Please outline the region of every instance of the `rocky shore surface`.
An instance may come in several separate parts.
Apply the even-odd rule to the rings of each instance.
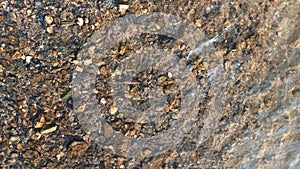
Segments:
[[[1,0],[0,6],[0,168],[176,168],[297,168],[300,164],[300,43],[299,34],[300,0],[293,0],[175,0],[148,1],[142,0],[29,0],[20,1],[14,0]],[[210,52],[197,54],[189,59],[188,64],[194,77],[201,89],[199,96],[200,100],[197,106],[197,115],[188,135],[174,148],[150,157],[128,157],[117,154],[101,146],[84,127],[79,115],[74,111],[72,80],[74,81],[73,74],[84,72],[83,63],[81,59],[82,51],[88,50],[85,46],[100,29],[129,14],[141,16],[152,12],[159,12],[174,15],[185,20],[205,34],[205,42],[214,39]],[[143,111],[152,106],[142,99],[148,97],[151,90],[155,90],[154,81],[167,96],[166,115],[162,116],[155,125],[141,122],[136,122],[122,114],[122,108],[115,104],[110,94],[109,82],[116,71],[115,67],[125,58],[130,58],[137,50],[157,46],[166,51],[173,51],[181,58],[188,58],[192,48],[171,37],[149,34],[138,34],[126,41],[116,42],[107,54],[107,58],[100,64],[95,91],[99,104],[105,105],[105,110],[100,110],[107,120],[107,124],[123,135],[134,138],[152,137],[168,130],[170,122],[178,120],[182,95],[176,92],[177,85],[172,74],[151,68],[136,75],[134,79],[127,84],[131,102],[138,110]],[[96,44],[91,46],[94,50],[88,55],[95,56],[101,53]],[[82,112],[89,106],[82,105]],[[150,117],[146,116],[141,121],[147,121]],[[211,122],[204,119],[216,119]]]

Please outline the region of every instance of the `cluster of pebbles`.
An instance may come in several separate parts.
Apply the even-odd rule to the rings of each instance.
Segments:
[[[130,81],[126,84],[120,84],[123,85],[128,85],[128,96],[124,96],[129,98],[135,109],[143,112],[148,110],[151,106],[149,100],[162,99],[158,96],[151,96],[151,91],[156,90],[161,90],[166,97],[167,100],[156,108],[157,112],[163,110],[166,112],[160,116],[159,122],[150,124],[142,121],[146,121],[148,120],[138,119],[143,123],[138,123],[122,114],[122,111],[113,105],[114,101],[112,95],[109,91],[111,91],[110,82],[114,73],[116,73],[114,69],[117,67],[120,60],[129,57],[142,48],[148,48],[153,45],[158,46],[162,49],[168,50],[183,45],[179,42],[176,43],[174,39],[165,37],[163,38],[158,35],[143,35],[133,37],[129,42],[117,44],[110,52],[113,53],[112,57],[106,58],[102,62],[99,68],[100,73],[96,81],[96,89],[98,90],[97,99],[99,100],[99,104],[104,104],[108,106],[106,115],[108,121],[116,131],[122,131],[123,134],[134,137],[141,137],[150,136],[162,130],[168,130],[168,120],[172,118],[176,119],[176,114],[178,114],[181,100],[180,92],[178,92],[178,87],[176,82],[169,73],[153,68],[148,68],[139,73]],[[150,109],[148,116],[151,116]],[[169,46],[166,42],[169,41]],[[171,41],[173,45],[170,45]],[[142,118],[148,118],[147,116]]]
[[[233,0],[229,1],[213,0],[192,1],[188,0],[161,1],[127,0],[61,0],[46,1],[42,0],[26,0],[21,2],[16,0],[3,0],[0,4],[0,168],[20,167],[28,168],[205,168],[236,167],[251,159],[246,152],[242,154],[236,152],[245,139],[255,140],[251,134],[264,129],[266,122],[262,120],[266,109],[273,111],[291,99],[299,98],[299,80],[292,80],[289,86],[281,86],[288,75],[295,78],[299,73],[299,54],[299,30],[296,23],[299,18],[299,1],[269,0]],[[197,132],[191,132],[176,149],[167,151],[157,156],[144,158],[127,158],[105,150],[94,142],[82,127],[73,109],[72,96],[72,72],[84,72],[77,55],[93,33],[110,22],[127,14],[143,15],[151,12],[162,12],[174,15],[188,20],[205,33],[208,40],[216,37],[220,37],[214,44],[216,55],[221,56],[223,82],[219,82],[223,95],[218,101],[222,107],[221,117],[211,136],[200,145],[193,139]],[[109,55],[99,68],[100,73],[96,81],[97,99],[99,103],[107,106],[105,113],[108,124],[115,130],[128,137],[139,138],[154,136],[169,128],[169,122],[177,119],[182,97],[176,89],[178,86],[170,73],[151,68],[140,73],[127,84],[129,96],[134,107],[142,111],[149,109],[149,91],[160,89],[167,99],[164,110],[155,124],[137,122],[123,114],[121,109],[114,105],[109,84],[113,73],[119,61],[130,56],[140,49],[156,45],[165,50],[174,52],[181,58],[187,57],[191,49],[178,40],[160,35],[140,34],[125,42],[116,42],[107,55]],[[211,115],[210,108],[215,96],[208,80],[210,64],[199,56],[189,61],[192,72],[203,91],[199,105],[198,122],[192,127],[193,131],[201,130],[205,122],[202,117]],[[255,162],[263,167],[268,164],[274,162],[275,156],[260,155]],[[283,137],[281,142],[287,142],[299,139],[299,131]],[[294,121],[299,122],[299,109],[293,111],[287,116],[297,117]],[[286,91],[286,97],[277,91]],[[292,163],[292,158],[286,160]]]

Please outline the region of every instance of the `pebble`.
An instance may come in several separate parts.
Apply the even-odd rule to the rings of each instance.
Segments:
[[[103,104],[106,104],[106,99],[105,98],[101,98],[100,102]]]
[[[23,148],[23,144],[22,143],[18,143],[17,145],[17,149],[20,150],[24,149]]]
[[[129,5],[124,4],[120,4],[119,7],[119,13],[120,11],[122,15],[126,14],[126,12],[129,7]]]
[[[81,72],[79,73],[83,72],[83,68],[82,68],[78,66],[75,68],[76,73],[77,72]]]
[[[85,24],[88,24],[89,22],[88,18],[85,18]]]
[[[202,25],[202,20],[198,19],[197,19],[195,23],[195,24],[197,27],[201,27]]]
[[[92,59],[86,59],[88,60],[84,60],[84,65],[87,66],[92,64]]]
[[[75,60],[71,62],[76,65],[80,63],[79,62],[78,60]]]
[[[30,16],[32,12],[32,10],[28,9],[27,11],[27,15]]]
[[[10,139],[11,142],[16,142],[20,140],[20,138],[16,136],[12,136]]]
[[[120,55],[124,55],[125,51],[126,51],[126,47],[124,46],[122,46],[120,52],[119,51]]]
[[[32,56],[26,56],[26,58],[25,59],[27,64],[29,64],[32,58]]]
[[[78,107],[78,112],[84,112],[86,106],[87,105],[83,104],[82,105]]]
[[[70,146],[71,152],[72,155],[75,156],[81,156],[85,153],[89,146],[88,145],[88,144],[82,141],[74,141],[76,142],[72,142]]]
[[[33,127],[38,128],[42,128],[43,126],[44,125],[39,122]]]
[[[70,116],[69,119],[70,122],[74,122],[75,118],[74,116]]]
[[[57,130],[57,126],[53,126],[55,127],[52,127],[48,129],[42,131],[41,134],[45,134],[53,132]]]
[[[51,33],[49,34],[53,33],[53,27],[52,26],[48,26],[50,27],[46,27],[48,28],[46,29],[48,33]]]
[[[77,23],[79,26],[83,26],[84,24],[84,19],[79,17],[79,18],[76,19],[78,20]]]
[[[106,75],[107,73],[107,71],[106,66],[102,66],[99,71],[100,71],[101,76],[102,75]]]
[[[118,108],[116,107],[112,107],[110,108],[110,112],[113,116],[118,110]]]
[[[144,155],[146,155],[146,156],[151,154],[153,152],[149,149],[145,149],[144,151]]]
[[[95,50],[96,47],[94,46],[92,46],[88,48],[88,53],[89,53],[93,54]]]
[[[51,111],[51,108],[47,107],[44,107],[43,109],[45,113],[47,113]]]
[[[46,23],[50,25],[51,23],[52,25],[53,19],[51,16],[47,15],[46,17],[45,15],[45,19]]]
[[[35,126],[35,128],[42,128],[45,123],[46,125],[46,120],[44,116],[42,116],[40,120]]]
[[[172,73],[170,72],[168,72],[168,77],[171,78],[172,78]]]
[[[61,157],[63,157],[65,154],[62,152],[60,152],[60,153],[56,155],[58,161],[59,159],[60,161]]]

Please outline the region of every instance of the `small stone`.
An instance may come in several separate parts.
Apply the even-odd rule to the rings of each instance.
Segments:
[[[126,47],[125,46],[121,46],[121,49],[119,53],[121,54],[119,55],[124,55],[124,54],[126,51]]]
[[[207,62],[203,62],[203,66],[204,70],[208,68],[208,63]]]
[[[22,113],[26,113],[27,111],[27,109],[23,108],[21,110]]]
[[[27,15],[30,16],[32,12],[32,10],[28,9],[27,11]]]
[[[13,159],[17,159],[15,158],[19,157],[18,153],[12,153],[11,156]]]
[[[201,27],[202,25],[202,21],[199,19],[197,19],[195,23],[195,24],[197,27]]]
[[[106,99],[105,98],[101,98],[100,102],[103,104],[106,104]]]
[[[16,142],[20,140],[20,138],[16,136],[12,136],[10,139],[11,142]]]
[[[247,44],[245,44],[247,43],[243,41],[241,44],[241,48],[244,49],[245,49]]]
[[[78,20],[77,23],[79,26],[83,26],[84,24],[84,19],[79,17],[79,18],[76,19]]]
[[[55,67],[58,66],[60,63],[57,61],[52,64],[54,68]]]
[[[79,112],[84,112],[86,105],[85,104],[81,104],[83,105],[79,106],[78,111]]]
[[[88,49],[88,53],[91,54],[93,54],[95,50],[96,47],[94,46],[90,46]]]
[[[42,2],[36,1],[35,2],[35,6],[38,8],[42,8]]]
[[[29,64],[32,58],[32,56],[26,56],[26,58],[25,59],[27,64]]]
[[[145,149],[144,151],[144,155],[148,156],[153,152],[149,149]]]
[[[72,116],[70,118],[69,116],[69,121],[72,122],[74,122],[75,118],[76,117]]]
[[[85,24],[88,24],[89,22],[88,18],[85,18]]]
[[[168,72],[168,77],[171,78],[172,78],[172,73],[170,72]]]
[[[46,23],[50,25],[51,23],[52,25],[53,19],[51,16],[47,15],[46,17],[45,15],[45,19]]]
[[[136,134],[136,130],[132,130],[131,132],[130,130],[130,136],[132,137]]]
[[[149,11],[146,9],[142,9],[142,13],[147,13]]]
[[[55,127],[52,127],[48,129],[42,131],[41,134],[45,134],[53,132],[57,130],[57,126],[53,126]]]
[[[51,111],[51,108],[47,107],[44,107],[44,112],[46,113]]]
[[[37,128],[42,128],[43,126],[43,124],[39,122],[34,126],[37,130]]]
[[[26,103],[26,100],[21,100],[23,101],[20,101],[17,103],[19,108],[21,108],[26,105],[27,101]]]
[[[79,65],[79,61],[77,60],[73,60],[73,62],[72,60],[73,64],[77,65],[78,63]]]
[[[88,142],[90,137],[88,136],[90,135],[84,135],[83,138],[84,141]]]
[[[34,140],[38,140],[43,136],[39,133],[36,133],[34,134],[30,137]]]
[[[63,158],[64,154],[65,153],[61,152],[60,153],[56,155],[58,161],[59,160],[60,160],[62,156]]]
[[[118,116],[117,117],[121,119],[125,117],[124,116],[123,114],[118,114]]]
[[[17,145],[17,149],[20,150],[24,149],[23,148],[23,144],[22,143],[18,143]]]
[[[53,27],[52,26],[48,26],[50,27],[46,27],[48,28],[46,29],[48,33],[51,33],[49,34],[53,33]]]
[[[83,72],[83,68],[82,68],[78,66],[75,68],[76,73],[77,72],[81,72],[79,73]]]
[[[46,122],[45,117],[43,115],[40,120],[40,123],[45,124]]]
[[[87,66],[92,64],[92,59],[86,59],[88,60],[84,60],[84,65]]]
[[[109,98],[106,99],[106,104],[109,105],[111,105],[113,103],[113,99]]]
[[[118,110],[118,108],[116,107],[112,107],[110,108],[110,112],[113,116]]]
[[[89,146],[88,145],[88,144],[82,141],[77,141],[73,142],[70,146],[71,154],[74,156],[81,156],[85,153]]]
[[[145,87],[144,90],[145,93],[150,93],[151,89],[149,87]]]
[[[122,15],[126,14],[126,12],[129,7],[129,5],[124,4],[120,4],[119,7],[119,11]]]
[[[106,75],[107,73],[106,66],[104,66],[100,67],[100,71],[99,69],[101,75]]]

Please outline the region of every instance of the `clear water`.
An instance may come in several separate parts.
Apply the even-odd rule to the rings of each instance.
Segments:
[[[299,10],[300,0],[282,1],[275,2],[273,9],[261,18],[259,29],[259,45],[251,46],[252,52],[245,56],[238,52],[234,53],[230,56],[232,61],[229,65],[222,65],[222,58],[218,53],[218,49],[211,46],[215,43],[221,43],[229,34],[234,33],[237,29],[234,22],[219,36],[203,38],[202,33],[196,34],[202,45],[198,45],[190,54],[187,59],[195,53],[202,57],[208,64],[208,84],[199,88],[211,92],[211,98],[197,122],[195,115],[190,119],[197,125],[191,129],[190,136],[176,147],[179,151],[177,157],[170,156],[166,158],[170,163],[179,157],[181,166],[187,168],[219,167],[240,168],[287,168],[294,169],[299,168],[300,164],[300,47],[299,39],[300,31],[298,25],[300,18]],[[139,143],[143,141],[126,138],[122,140],[123,136],[118,137],[111,134],[108,140],[105,132],[100,140],[98,133],[92,135],[93,139],[101,143],[106,142],[122,147],[125,141],[140,148],[132,150],[133,157],[141,152]],[[92,132],[97,132],[96,122],[103,128],[110,127],[101,125],[106,123],[102,119],[103,123],[97,121],[98,114],[94,114],[95,124],[90,123],[90,118],[82,117],[81,121],[88,122],[85,129]],[[124,21],[116,31],[111,32],[114,41],[114,33],[124,31],[126,36],[134,31],[130,29],[126,30],[128,25]],[[101,31],[90,39],[101,44]],[[173,143],[166,136],[162,142]],[[155,162],[150,162],[147,168],[155,166]],[[162,152],[154,152],[156,156]],[[259,2],[253,4],[260,6]],[[92,53],[96,55],[102,55],[99,53]],[[254,13],[256,9],[252,5]],[[112,44],[104,44],[108,46]],[[118,138],[119,142],[114,137]]]

